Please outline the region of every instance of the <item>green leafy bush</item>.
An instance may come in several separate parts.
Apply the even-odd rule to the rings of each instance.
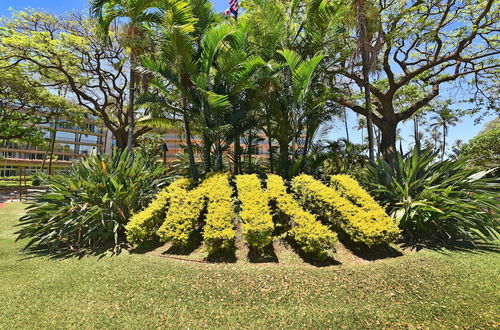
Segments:
[[[335,186],[339,186],[340,190],[338,190],[334,187],[329,187],[307,175],[301,175],[294,178],[292,182],[292,189],[299,198],[302,205],[306,206],[310,210],[322,216],[334,225],[341,228],[355,242],[363,243],[370,247],[372,246],[391,242],[397,239],[399,235],[399,230],[393,219],[392,220],[369,195],[365,193],[356,181],[346,176],[335,176],[333,181]],[[362,204],[356,199],[363,199]]]
[[[294,200],[292,195],[288,194],[282,178],[276,175],[268,175],[267,184],[267,191],[269,198],[275,201],[277,208],[291,219],[292,225],[289,233],[299,245],[304,252],[313,256],[321,258],[326,256],[326,250],[333,249],[334,244],[337,240],[337,234],[333,232],[319,221],[316,216],[306,211]]]
[[[370,166],[366,180],[366,184],[371,187],[372,194],[387,205],[389,213],[398,221],[405,237],[413,240],[438,241],[447,241],[459,239],[471,240],[480,239],[484,241],[498,239],[498,204],[498,178],[486,178],[488,171],[476,173],[471,170],[467,170],[463,161],[438,161],[438,154],[430,151],[420,151],[416,149],[407,155],[396,154],[393,166],[380,159],[377,164]]]
[[[261,249],[272,243],[272,236],[274,229],[274,225],[269,204],[269,200],[268,196],[261,187],[261,182],[257,175],[253,174],[251,175],[240,175],[235,177],[238,193],[238,197],[241,202],[241,207],[240,216],[243,221],[243,233],[249,245],[256,248]]]
[[[175,181],[161,191],[157,195],[148,207],[133,215],[129,222],[125,227],[128,242],[138,245],[147,243],[155,239],[157,231],[165,220],[165,215],[170,203],[170,210],[177,205],[180,197],[187,193],[187,189],[194,183],[189,179],[184,178]]]
[[[128,152],[115,151],[112,157],[99,154],[92,154],[81,161],[74,163],[67,175],[54,176],[48,180],[48,191],[37,196],[33,204],[27,209],[27,213],[21,220],[21,228],[17,233],[19,239],[29,238],[27,247],[38,247],[48,249],[53,252],[63,249],[77,250],[82,249],[113,246],[118,249],[125,238],[125,226],[133,213],[138,211],[145,207],[163,181],[164,168],[153,161],[139,157],[131,157]]]

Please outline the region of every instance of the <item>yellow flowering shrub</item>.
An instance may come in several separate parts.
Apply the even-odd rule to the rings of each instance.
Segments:
[[[270,198],[275,200],[277,206],[283,213],[291,218],[292,222],[292,227],[289,233],[291,234],[304,252],[320,256],[324,254],[325,250],[331,248],[337,239],[337,235],[326,226],[320,223],[316,218],[316,216],[306,211],[295,201],[291,195],[287,193],[283,180],[280,176],[274,175],[268,175],[267,184],[267,192]]]
[[[228,174],[223,174],[217,173],[206,179],[201,186],[205,191],[208,201],[206,220],[203,236],[207,250],[209,254],[219,249],[229,248],[233,247],[236,234],[234,226],[234,221],[235,217],[234,210],[234,204],[232,198],[233,190],[229,183],[229,179]]]
[[[179,189],[173,198],[163,223],[156,233],[160,237],[161,241],[170,241],[177,246],[183,246],[189,243],[190,236],[194,230],[197,223],[200,218],[206,203],[205,190],[203,186],[200,186],[190,191],[186,189]]]
[[[292,182],[292,186],[293,190],[300,199],[301,203],[309,208],[323,215],[335,224],[339,226],[350,236],[353,241],[364,243],[369,246],[390,242],[395,240],[399,235],[399,230],[394,222],[383,210],[373,207],[367,208],[360,205],[369,205],[373,206],[370,201],[364,201],[363,204],[356,205],[342,196],[340,192],[334,188],[329,187],[307,175],[301,175],[294,178]],[[344,186],[343,190],[357,189],[351,182],[351,186]],[[358,188],[356,198],[362,198],[362,195]],[[347,184],[347,180],[342,181]]]
[[[148,207],[132,216],[125,228],[128,241],[133,244],[142,244],[153,239],[156,231],[163,221],[164,219],[165,212],[172,198],[176,196],[180,190],[184,190],[191,186],[192,181],[188,179],[179,179],[170,184],[170,185],[158,193],[154,200],[150,204]]]
[[[236,181],[238,193],[238,197],[241,203],[241,207],[240,216],[243,221],[243,233],[249,245],[258,248],[263,248],[272,242],[272,235],[274,228],[273,221],[269,205],[269,200],[267,195],[262,188],[260,180],[254,173],[253,175],[242,175],[236,176]]]

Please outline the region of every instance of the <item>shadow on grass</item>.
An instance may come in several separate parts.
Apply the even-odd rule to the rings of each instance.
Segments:
[[[125,249],[123,248],[118,249],[109,246],[100,248],[90,249],[84,249],[74,250],[76,249],[63,248],[55,250],[46,247],[40,246],[36,246],[20,251],[18,254],[23,256],[22,260],[26,260],[35,258],[44,257],[48,258],[52,260],[62,260],[72,258],[82,259],[84,257],[89,256],[98,257],[99,260],[109,256],[118,255]]]
[[[403,256],[403,253],[394,248],[389,245],[381,245],[377,246],[369,247],[364,244],[355,242],[347,235],[339,232],[338,236],[341,243],[352,253],[356,256],[362,259],[369,261],[373,261],[382,259],[393,258]]]
[[[200,247],[202,243],[202,234],[201,230],[196,230],[198,231],[193,232],[187,244],[185,245],[173,245],[168,248],[163,254],[168,255],[182,255],[186,256],[191,254],[192,253]]]
[[[335,259],[325,251],[325,255],[318,257],[318,256],[305,253],[293,239],[289,238],[284,240],[300,258],[305,262],[311,265],[318,267],[326,267],[338,265],[342,263]]]
[[[237,259],[234,248],[230,248],[232,249],[220,249],[208,255],[205,259],[207,261],[213,263],[236,263]]]
[[[278,262],[278,258],[276,254],[272,243],[270,243],[270,244],[263,248],[264,249],[260,249],[253,247],[249,247],[249,249],[247,257],[248,261],[252,263],[276,263]]]

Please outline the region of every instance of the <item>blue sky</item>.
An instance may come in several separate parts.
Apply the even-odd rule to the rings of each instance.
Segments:
[[[60,13],[73,10],[85,11],[89,0],[0,0],[0,16],[10,16],[9,9],[19,10],[27,7],[31,7],[37,9],[44,9],[56,13]],[[461,123],[455,127],[449,129],[449,135],[448,140],[450,144],[457,139],[467,141],[478,133],[486,122],[495,118],[491,116],[486,118],[484,122],[479,125],[474,125],[474,118],[462,118]],[[329,133],[328,137],[333,139],[345,136],[343,124],[337,121],[334,125],[335,128]],[[413,142],[410,136],[412,132],[410,125],[401,125],[402,135],[404,140],[403,145]],[[228,0],[213,0],[214,6],[218,11],[224,11],[228,6]],[[350,136],[353,141],[358,142],[361,140],[361,132],[352,130],[351,129]],[[348,112],[349,120],[349,128],[356,126],[356,115],[352,112]]]

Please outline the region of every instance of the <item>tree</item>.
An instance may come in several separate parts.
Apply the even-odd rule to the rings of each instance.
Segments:
[[[252,0],[245,3],[245,14],[241,17],[248,20],[250,37],[254,52],[270,64],[269,75],[260,81],[259,97],[261,104],[262,114],[271,118],[265,125],[268,136],[271,135],[279,144],[278,171],[282,176],[288,177],[291,150],[293,155],[304,134],[309,135],[302,156],[306,154],[315,132],[305,131],[306,127],[317,128],[312,119],[321,117],[318,112],[324,111],[325,101],[315,97],[314,89],[318,85],[324,85],[324,92],[329,93],[330,84],[325,76],[325,68],[334,64],[339,60],[342,49],[339,45],[341,8],[335,2],[315,1],[277,1]]]
[[[3,20],[0,32],[0,61],[9,63],[8,67],[17,66],[23,71],[28,83],[34,86],[67,91],[67,98],[83,108],[102,122],[106,128],[110,130],[116,139],[116,146],[121,149],[127,148],[129,121],[126,102],[128,81],[125,64],[127,56],[122,46],[117,42],[114,34],[110,35],[113,42],[104,42],[100,36],[96,34],[92,21],[76,13],[65,16],[58,16],[30,10],[25,12],[17,12],[12,19]],[[134,139],[150,130],[150,127],[144,127],[134,132]]]
[[[495,30],[499,20],[499,3],[493,0],[463,1],[424,1],[420,0],[408,1],[397,1],[380,1],[378,10],[381,20],[379,31],[382,37],[381,53],[378,62],[382,64],[379,75],[387,87],[377,87],[375,83],[370,83],[370,91],[374,99],[375,110],[373,120],[382,133],[381,147],[384,158],[391,160],[396,150],[396,130],[399,123],[411,117],[439,95],[441,86],[448,83],[466,81],[471,88],[479,89],[489,82],[485,77],[499,71],[500,62],[497,56],[500,52]],[[407,107],[397,111],[394,101],[403,88],[409,85],[420,88],[423,96],[416,99]],[[344,66],[340,66],[330,72],[345,80],[353,82],[350,86],[358,85],[360,90],[367,82],[360,70],[349,70]],[[351,88],[351,96],[337,94],[333,100],[367,117],[368,111],[365,106],[357,102],[359,93]]]
[[[373,66],[373,60],[374,56],[371,56],[371,52],[369,50],[371,44],[371,40],[369,40],[367,28],[367,13],[368,9],[366,4],[366,0],[355,0],[355,7],[357,22],[357,26],[360,49],[362,61],[362,72],[364,83],[363,87],[364,91],[365,99],[364,105],[366,110],[367,125],[368,131],[368,148],[370,161],[374,162],[375,157],[374,154],[374,142],[373,119],[370,88],[370,72]]]
[[[168,8],[165,13],[165,20],[160,31],[160,38],[159,53],[152,56],[143,56],[141,63],[142,70],[155,76],[157,80],[165,85],[165,91],[175,91],[181,101],[168,103],[168,107],[183,114],[184,123],[189,125],[193,124],[196,130],[201,133],[203,144],[203,160],[206,174],[212,169],[211,150],[214,141],[218,141],[228,128],[227,123],[219,120],[232,108],[227,95],[219,94],[214,91],[214,78],[217,74],[214,65],[222,48],[227,47],[232,41],[235,30],[230,24],[226,23],[215,25],[219,20],[212,8],[211,3],[207,0],[195,0],[191,1],[173,0],[168,2]],[[191,166],[194,170],[194,159],[190,151]],[[190,139],[186,138],[189,151],[193,148],[189,146]],[[190,131],[190,127],[185,127],[186,135]],[[216,154],[221,154],[219,149]]]
[[[482,169],[489,169],[498,168],[500,165],[500,120],[498,118],[487,124],[485,128],[478,135],[462,146],[459,156],[460,159],[466,159],[471,166],[476,166]]]
[[[440,104],[440,109],[436,110],[436,115],[430,118],[434,122],[430,125],[431,129],[435,129],[442,128],[442,134],[443,142],[442,140],[441,160],[444,160],[447,142],[446,143],[446,138],[448,135],[448,131],[449,127],[456,126],[459,121],[459,119],[455,114],[450,108],[451,100],[447,100]]]
[[[10,66],[9,63],[3,62],[0,66],[6,68],[0,71],[0,140],[20,140],[34,144],[42,143],[44,134],[43,125],[50,123],[53,118],[61,112],[64,117],[72,118],[72,105],[67,102],[63,99],[51,93],[45,88],[32,86],[22,69],[16,66]]]
[[[124,18],[127,20],[126,27],[126,37],[123,43],[129,50],[129,59],[130,63],[129,74],[129,97],[128,108],[129,124],[127,148],[131,153],[134,145],[135,115],[134,108],[135,103],[136,79],[135,67],[137,64],[137,59],[141,52],[145,49],[146,30],[147,23],[160,23],[162,20],[162,16],[158,9],[158,0],[90,0],[90,11],[91,17],[97,19],[99,31],[104,35],[106,40],[110,41],[109,37],[110,27],[112,23],[120,18]]]

